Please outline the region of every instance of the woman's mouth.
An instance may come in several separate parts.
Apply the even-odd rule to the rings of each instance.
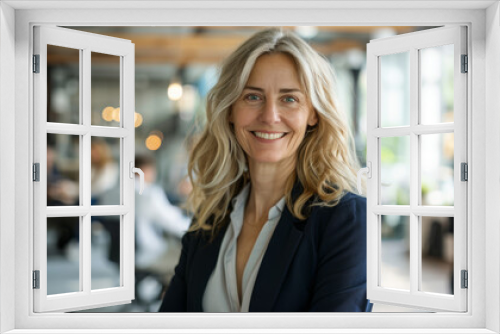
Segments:
[[[264,139],[271,140],[279,139],[283,137],[287,134],[286,132],[276,133],[269,133],[254,131],[251,132],[256,136],[256,137]]]

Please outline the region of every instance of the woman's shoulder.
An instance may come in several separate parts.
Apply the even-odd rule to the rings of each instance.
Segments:
[[[330,214],[333,212],[337,212],[341,210],[348,211],[366,211],[366,198],[354,193],[346,191],[342,196],[336,205],[332,206],[327,206],[320,202],[314,206],[318,208],[318,213],[325,214]]]
[[[207,226],[212,227],[208,229],[198,228],[193,230],[189,230],[184,234],[183,239],[183,243],[191,245],[197,245],[197,247],[201,247],[205,245],[209,244],[223,237],[229,223],[228,216],[219,224],[214,227],[213,218],[211,217],[207,222]]]
[[[335,206],[331,206],[317,205],[313,207],[310,218],[313,222],[317,223],[317,227],[330,228],[333,226],[341,226],[345,227],[349,226],[353,227],[356,226],[361,227],[366,226],[366,198],[351,192],[345,192],[339,201]]]

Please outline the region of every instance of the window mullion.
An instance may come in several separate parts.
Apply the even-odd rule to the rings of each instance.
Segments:
[[[454,123],[441,123],[443,124],[422,125],[418,125],[411,131],[419,135],[431,134],[452,133],[454,132],[454,127],[455,129]]]
[[[96,205],[90,207],[90,211],[91,215],[96,216],[105,216],[118,215],[122,215],[127,214],[130,210],[130,209],[122,205]]]
[[[419,100],[419,63],[418,50],[412,47],[410,50],[410,137],[410,224],[410,291],[412,295],[418,292],[419,286],[420,260],[418,255],[419,251],[420,238],[418,217],[414,213],[414,209],[419,205],[419,162],[420,158],[419,154],[418,137],[414,132],[418,122]]]
[[[91,50],[87,48],[82,50],[82,56],[80,65],[81,81],[80,85],[81,97],[81,116],[82,124],[87,130],[81,138],[82,145],[80,161],[81,163],[82,178],[81,182],[82,186],[82,201],[84,206],[90,210],[83,216],[82,221],[80,248],[81,259],[80,264],[80,280],[83,286],[84,293],[90,293],[91,289],[91,218],[90,214],[91,198],[91,135],[90,131],[91,121]]]
[[[47,122],[46,127],[47,133],[53,134],[76,135],[83,135],[87,133],[89,129],[82,125],[78,124],[54,123],[56,122]]]
[[[92,126],[90,130],[92,136],[104,137],[117,138],[121,138],[125,137],[130,133],[126,129],[113,127],[96,126]]]
[[[91,247],[90,249],[91,241],[91,218],[89,213],[81,218],[80,236],[80,255],[81,259],[80,264],[80,279],[82,291],[86,293],[90,293],[91,289]]]

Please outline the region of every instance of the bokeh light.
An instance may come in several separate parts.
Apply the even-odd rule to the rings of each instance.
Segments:
[[[112,113],[112,119],[115,121],[120,122],[120,108],[115,108]]]
[[[136,112],[134,114],[134,123],[135,127],[139,127],[143,122],[143,117],[140,113]]]
[[[176,82],[174,82],[169,85],[167,93],[170,100],[177,101],[181,99],[183,93],[183,89],[181,84]]]
[[[162,140],[158,135],[152,134],[146,138],[145,144],[148,149],[153,151],[157,150],[161,147],[162,141]]]
[[[115,108],[111,106],[108,106],[104,108],[102,112],[102,117],[104,120],[109,122],[113,120],[113,113]]]

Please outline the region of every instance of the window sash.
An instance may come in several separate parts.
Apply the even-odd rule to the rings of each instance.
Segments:
[[[454,26],[421,31],[378,40],[372,40],[367,46],[368,88],[368,110],[367,160],[372,166],[372,178],[367,181],[367,247],[368,251],[367,262],[367,297],[372,301],[404,306],[410,306],[432,310],[458,311],[463,312],[467,310],[467,289],[461,289],[461,270],[467,270],[467,241],[466,237],[467,225],[467,182],[461,182],[460,173],[460,164],[467,161],[466,115],[467,103],[466,75],[461,73],[461,54],[467,54],[465,39],[466,33],[465,27]],[[418,121],[420,101],[420,72],[419,49],[454,44],[454,123],[420,125]],[[420,256],[422,240],[419,218],[425,215],[454,217],[454,295],[444,295],[420,291],[422,271]],[[425,206],[418,204],[421,193],[420,177],[422,157],[419,136],[423,134],[435,134],[437,133],[454,133],[454,206],[448,207]],[[383,213],[410,216],[410,291],[401,291],[380,286],[381,278],[381,241],[380,220]],[[380,56],[409,51],[410,67],[410,126],[382,128],[378,121],[381,119]],[[381,205],[381,183],[380,138],[410,135],[410,205]]]
[[[33,74],[35,98],[34,105],[35,116],[34,139],[34,161],[40,163],[40,181],[34,184],[34,270],[40,270],[40,288],[33,290],[35,312],[71,311],[99,307],[105,305],[131,302],[134,297],[134,204],[135,197],[134,179],[130,177],[129,163],[134,161],[134,75],[134,45],[129,41],[57,27],[37,26],[35,30],[34,43],[34,54],[40,54],[40,73]],[[79,124],[68,124],[47,122],[47,45],[54,45],[79,50],[80,56],[79,76],[80,80]],[[47,217],[79,217],[79,292],[47,295]],[[47,207],[47,133],[79,136],[79,193],[80,205],[63,207]],[[120,286],[115,288],[91,290],[91,217],[95,215],[120,215]],[[120,86],[121,126],[116,128],[91,125],[91,52],[98,52],[118,56],[120,60]],[[120,205],[95,206],[91,205],[91,136],[120,138]]]

